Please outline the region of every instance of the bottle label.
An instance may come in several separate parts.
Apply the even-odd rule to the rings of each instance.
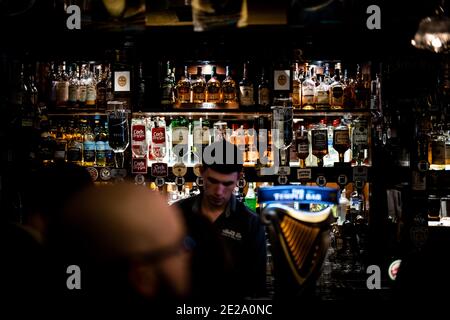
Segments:
[[[95,86],[90,85],[90,86],[87,87],[86,101],[86,105],[95,105],[96,101],[96,96],[97,94]]]
[[[236,100],[236,91],[234,87],[230,86],[223,86],[223,99],[226,101],[232,101]]]
[[[114,73],[114,91],[117,92],[129,92],[130,90],[130,71],[117,71],[115,72]]]
[[[327,130],[313,130],[312,133],[312,146],[313,150],[319,150],[319,151],[328,149],[328,135]]]
[[[79,88],[79,101],[81,102],[85,102],[87,98],[87,87],[85,85],[81,85]]]
[[[332,95],[332,104],[337,105],[343,105],[343,88],[340,86],[335,86],[337,87],[333,87],[331,91]]]
[[[208,102],[219,102],[220,100],[220,87],[213,86],[209,86],[211,87],[208,87]]]
[[[84,143],[84,162],[95,162],[95,143],[90,141]]]
[[[172,129],[172,143],[173,145],[182,144],[188,144],[188,139],[189,131],[187,127],[176,127]]]
[[[190,102],[190,88],[188,87],[180,86],[177,91],[178,98],[179,102]]]
[[[168,104],[172,103],[173,101],[173,85],[170,83],[166,83],[162,88],[162,102]]]
[[[363,149],[368,147],[368,129],[366,126],[358,125],[354,128],[353,133],[353,142],[354,146],[357,146]]]
[[[267,88],[260,88],[258,97],[259,99],[259,105],[266,106],[270,105],[270,90]],[[298,96],[298,91],[297,94]],[[298,102],[298,99],[297,100]]]
[[[58,104],[63,104],[67,102],[69,98],[69,89],[68,82],[64,81],[58,81],[56,85],[56,100]]]
[[[317,104],[329,104],[329,96],[327,91],[317,91]]]
[[[145,159],[132,159],[132,173],[135,174],[139,173],[144,174],[148,173],[147,172],[147,164]]]
[[[68,100],[71,102],[77,102],[79,99],[79,87],[77,85],[73,84],[69,85],[69,96]]]
[[[193,141],[194,145],[201,145],[199,144],[205,145],[209,145],[210,136],[209,129],[209,128],[205,126],[199,127],[201,126],[195,126],[193,130]]]
[[[350,143],[349,138],[349,134],[347,130],[335,130],[334,133],[334,144],[337,145],[343,145],[348,146]]]
[[[253,97],[253,87],[251,86],[240,86],[240,101],[241,105],[245,106],[249,106],[254,104]]]
[[[152,128],[151,132],[152,136],[152,143],[155,144],[164,144],[165,142],[165,128],[163,127],[155,127],[157,128]]]
[[[133,125],[132,128],[132,140],[135,142],[139,142],[144,141],[146,137],[145,132],[145,126],[143,125]]]
[[[301,141],[297,143],[297,153],[301,155],[308,155],[309,153],[309,145],[307,141]]]

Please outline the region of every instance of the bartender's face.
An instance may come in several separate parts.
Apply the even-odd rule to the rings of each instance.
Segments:
[[[211,207],[223,207],[227,204],[230,199],[239,178],[239,173],[235,172],[227,174],[221,173],[215,171],[210,168],[205,169],[207,170],[203,170],[202,174],[204,181],[204,196],[206,200]]]

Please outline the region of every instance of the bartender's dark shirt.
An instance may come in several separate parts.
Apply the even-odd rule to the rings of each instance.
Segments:
[[[201,213],[201,200],[202,194],[182,200],[176,203],[182,211],[186,221],[188,232],[194,243],[194,286],[198,285],[195,280],[200,278],[200,286],[204,286],[204,281],[212,286],[219,286],[223,296],[230,299],[238,299],[246,297],[263,297],[266,292],[266,244],[265,231],[259,217],[233,196],[230,200],[225,210],[214,223]],[[216,272],[209,270],[213,266],[217,268]]]

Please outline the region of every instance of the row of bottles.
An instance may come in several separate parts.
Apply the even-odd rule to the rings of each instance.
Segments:
[[[114,166],[114,155],[108,141],[108,135],[109,135],[107,123],[99,117],[95,117],[93,123],[84,118],[65,120],[50,120],[41,124],[41,130],[38,157],[44,164],[52,162],[64,161],[86,166]]]
[[[242,108],[256,105],[266,107],[271,105],[274,95],[272,83],[268,72],[269,68],[262,67],[257,82],[249,77],[249,63],[244,63],[239,83],[235,78],[229,65],[224,68],[220,65],[204,65],[189,67],[185,65],[183,71],[177,80],[175,76],[176,71],[168,61],[165,67],[165,76],[161,83],[161,104],[165,105],[189,103],[222,103],[229,104],[238,102]],[[380,78],[377,73],[372,80],[367,69],[357,64],[355,76],[351,78],[347,70],[343,70],[340,62],[333,67],[334,72],[332,76],[328,62],[323,66],[306,63],[302,65],[295,63],[292,67],[293,72],[292,79],[286,79],[293,82],[289,91],[295,108],[306,110],[330,110],[353,109],[358,110],[377,109],[380,99]],[[195,69],[196,73],[188,72]],[[221,74],[217,73],[220,68]]]
[[[273,161],[272,147],[272,132],[266,117],[261,117],[255,121],[234,121],[230,123],[223,121],[213,121],[207,118],[191,119],[181,116],[169,119],[158,116],[151,117],[143,114],[135,114],[131,122],[131,150],[134,158],[148,158],[148,166],[154,161],[172,163],[183,162],[187,164],[194,164],[199,162],[202,156],[200,152],[213,142],[221,139],[225,139],[236,145],[243,153],[243,158],[245,165],[250,166],[259,165],[260,156],[266,157],[270,161],[266,165],[270,166]],[[318,121],[313,119],[299,119],[295,121],[290,158],[291,165],[303,167],[324,166],[328,167],[340,163],[344,165],[370,165],[370,142],[367,118],[330,118]],[[264,154],[260,154],[260,149]]]

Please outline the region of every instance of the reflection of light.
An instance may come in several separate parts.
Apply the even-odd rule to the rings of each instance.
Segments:
[[[424,18],[420,23],[417,31],[414,37],[411,41],[412,45],[417,48],[430,50],[436,52],[442,52],[447,50],[449,46],[450,38],[450,19],[444,15],[443,5],[437,9],[437,15],[430,17]]]
[[[212,66],[208,64],[209,65],[204,65],[202,71],[203,74],[211,74],[212,70]]]

